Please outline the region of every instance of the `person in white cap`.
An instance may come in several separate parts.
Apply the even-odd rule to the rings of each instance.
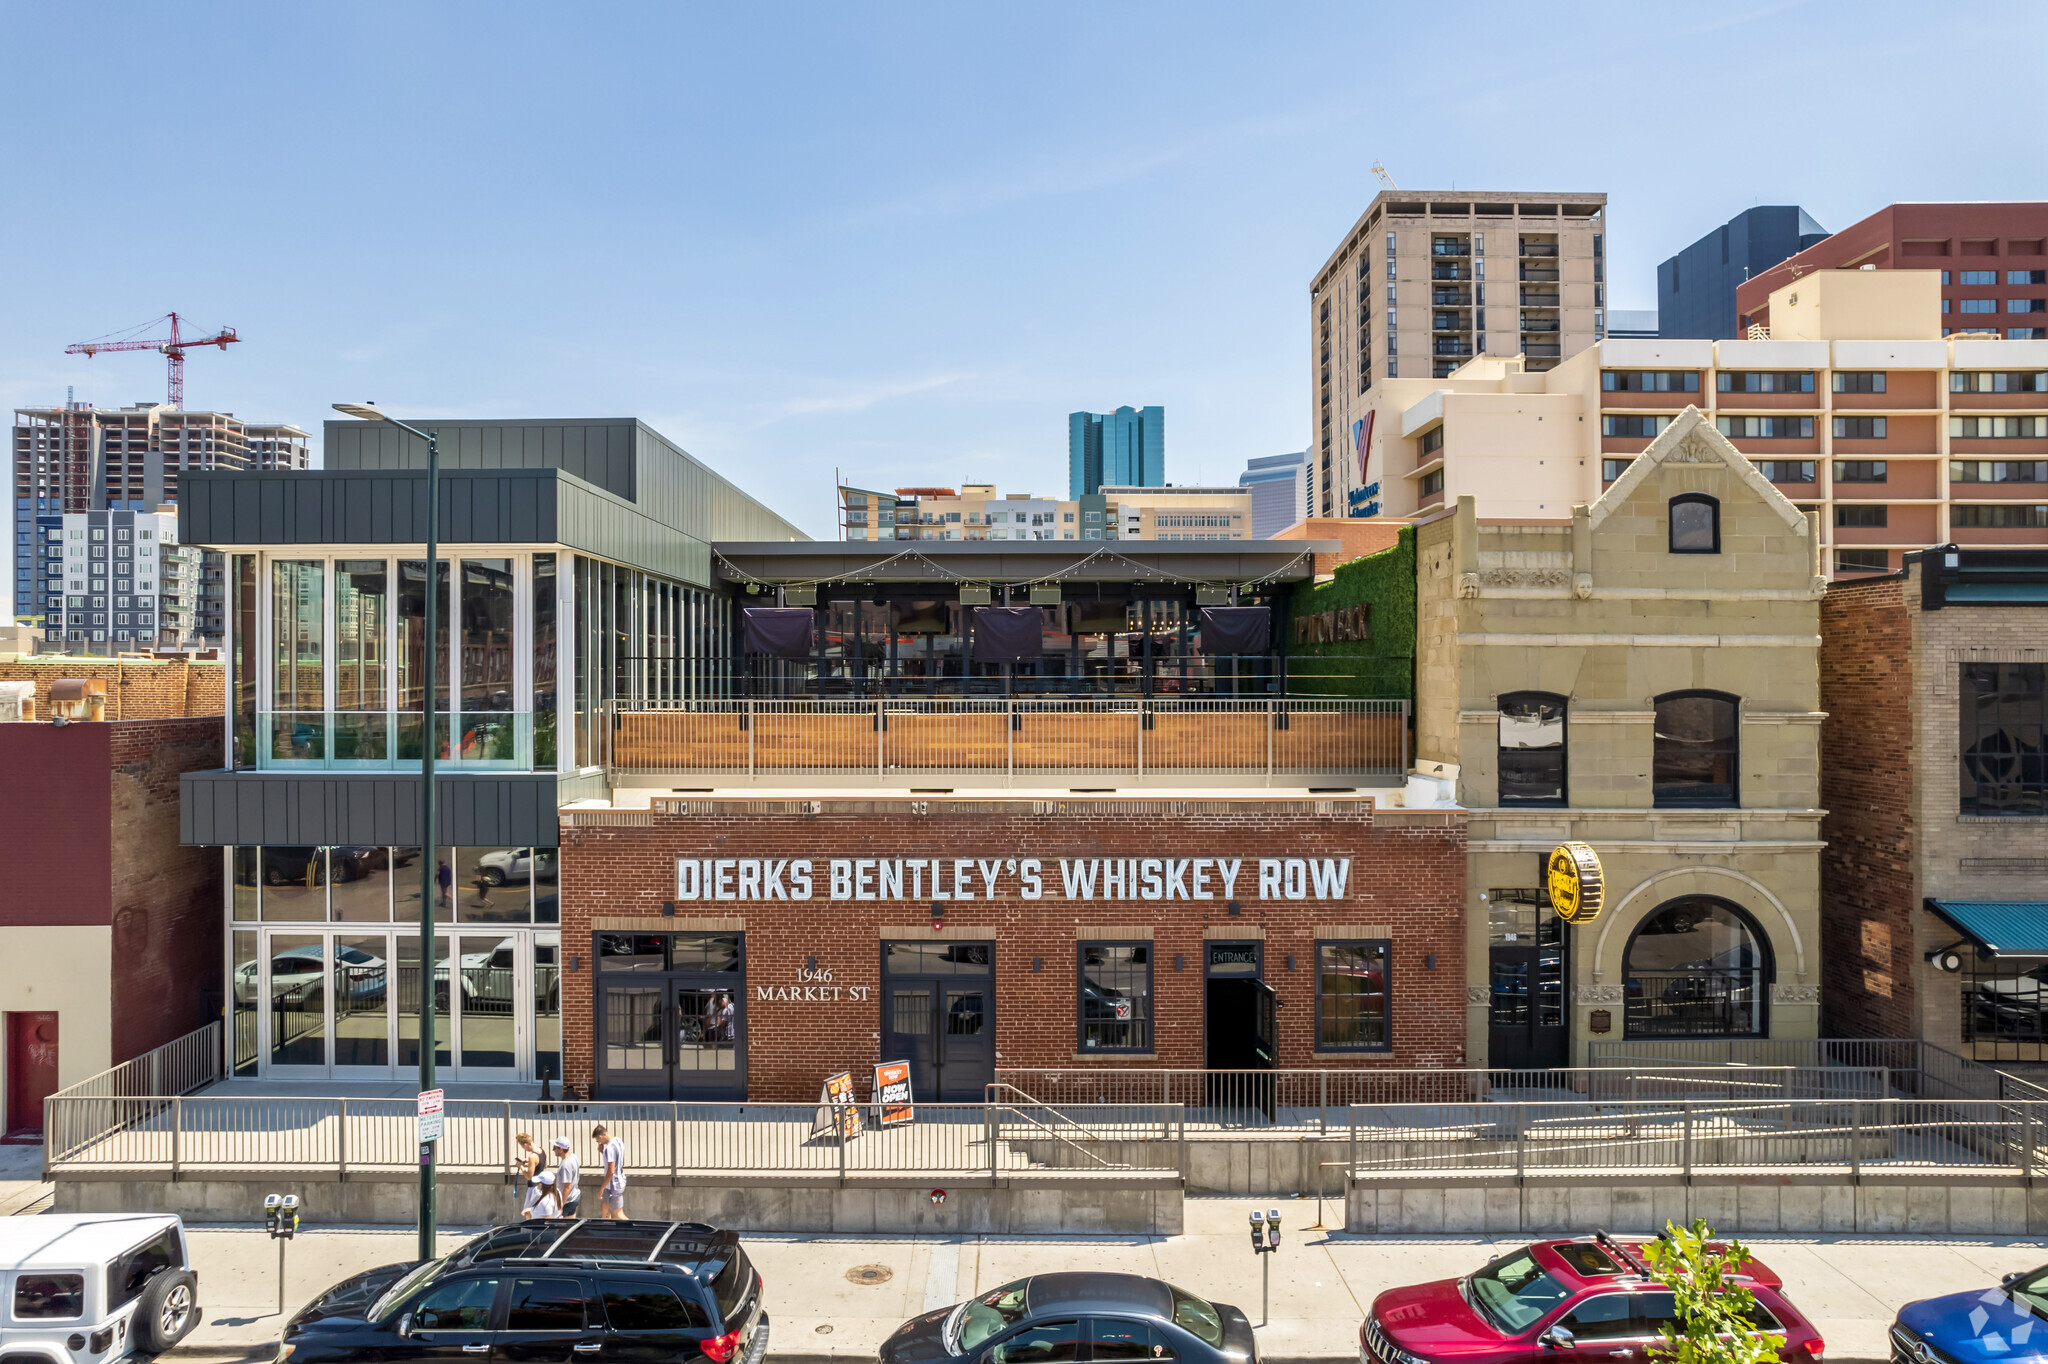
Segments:
[[[521,1214],[522,1220],[543,1219],[558,1216],[555,1187],[556,1177],[553,1172],[543,1170],[530,1177],[527,1196]]]
[[[556,1196],[560,1203],[560,1216],[571,1218],[579,1216],[580,1190],[580,1165],[573,1152],[572,1144],[568,1138],[557,1136],[552,1145],[556,1162],[555,1179]]]

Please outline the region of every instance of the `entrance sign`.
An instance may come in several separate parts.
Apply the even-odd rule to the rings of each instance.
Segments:
[[[872,1100],[878,1109],[878,1125],[885,1127],[913,1121],[911,1070],[907,1060],[880,1064],[875,1067]]]
[[[439,1088],[418,1093],[417,1100],[418,1141],[424,1143],[440,1139],[444,1130],[444,1091]]]
[[[833,1134],[843,1143],[860,1135],[864,1129],[855,1094],[851,1072],[841,1072],[826,1079],[822,1082],[811,1137]]]
[[[679,858],[675,866],[677,902],[833,901],[939,903],[1006,900],[1156,901],[1307,900],[1332,902],[1348,900],[1352,859],[1287,857],[1081,858],[982,857],[977,855],[921,858]]]
[[[1589,924],[1596,920],[1603,907],[1604,882],[1602,866],[1595,850],[1585,843],[1569,842],[1557,847],[1549,857],[1546,870],[1547,887],[1555,914],[1565,923],[1578,925]]]

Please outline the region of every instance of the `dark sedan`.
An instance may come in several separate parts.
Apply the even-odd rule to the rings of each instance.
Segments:
[[[880,1364],[945,1364],[955,1360],[978,1364],[1058,1364],[1086,1357],[1094,1361],[1180,1360],[1211,1364],[1255,1364],[1258,1355],[1251,1325],[1239,1308],[1210,1302],[1155,1278],[1111,1273],[1053,1273],[1015,1281],[959,1305],[915,1318],[901,1326],[879,1349]]]

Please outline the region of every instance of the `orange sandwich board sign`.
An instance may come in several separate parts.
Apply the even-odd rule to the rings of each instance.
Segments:
[[[906,1061],[879,1064],[875,1067],[872,1100],[879,1110],[878,1125],[885,1127],[913,1121],[911,1069]]]
[[[841,1072],[825,1079],[822,1083],[811,1136],[815,1137],[832,1133],[843,1143],[860,1135],[864,1129],[851,1072]]]

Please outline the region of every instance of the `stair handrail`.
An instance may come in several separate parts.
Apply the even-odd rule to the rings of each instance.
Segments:
[[[1052,1139],[1058,1141],[1105,1168],[1112,1169],[1132,1169],[1128,1163],[1110,1161],[1085,1148],[1071,1138],[1022,1112],[1016,1103],[998,1103],[996,1091],[1006,1091],[1032,1106],[1045,1110],[1090,1142],[1098,1139],[1087,1127],[1068,1118],[1056,1109],[1012,1085],[1001,1082],[988,1082],[985,1087],[985,1100],[1000,1111],[1007,1111]]]

